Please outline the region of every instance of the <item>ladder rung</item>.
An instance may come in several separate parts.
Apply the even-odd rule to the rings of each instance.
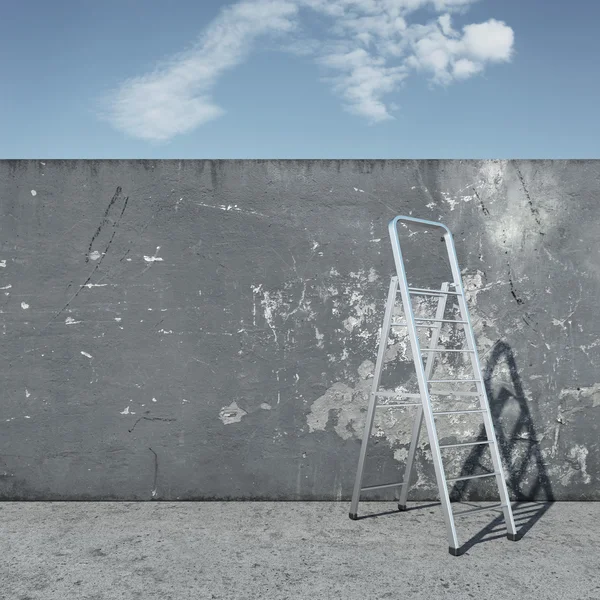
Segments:
[[[420,406],[423,404],[420,402],[418,403],[411,403],[389,404],[378,404],[377,403],[376,408],[396,408],[408,406],[408,407],[415,406]]]
[[[423,321],[439,323],[451,323],[466,324],[469,322],[462,320],[443,319],[427,318],[419,318],[415,317],[415,321]]]
[[[434,415],[445,415],[453,414],[474,413],[482,413],[487,411],[484,409],[478,409],[476,410],[463,410],[449,411],[437,412],[433,412]]]
[[[480,382],[480,379],[454,379],[456,380],[450,379],[442,379],[438,380],[428,380],[429,383],[444,383],[463,382]]]
[[[430,396],[433,395],[446,395],[467,396],[473,396],[475,397],[480,396],[480,392],[464,391],[441,390],[439,391],[429,391]]]
[[[412,393],[396,392],[392,390],[382,390],[375,392],[375,396],[394,397],[420,398],[421,398],[420,393]]]
[[[421,349],[421,352],[449,352],[468,353],[472,353],[473,351],[474,350],[462,349],[450,349],[438,347],[439,348],[427,348]]]
[[[408,290],[411,294],[418,295],[453,295],[462,296],[461,292],[451,291],[446,291],[438,290],[423,288],[408,288]]]
[[[444,445],[440,445],[439,447],[440,449],[449,448],[462,447],[479,445],[488,444],[492,444],[495,442],[492,440],[484,440],[482,441],[471,442],[465,443],[452,444]]]
[[[492,510],[497,511],[507,507],[507,505],[501,504],[497,504],[489,506],[473,508],[455,513],[453,513],[454,518],[455,517],[468,514],[469,513],[479,512],[481,511]]]
[[[449,479],[446,479],[447,482],[461,481],[494,476],[501,474],[498,472],[491,472],[493,473],[488,473],[476,475],[467,476]]]
[[[377,489],[381,489],[397,487],[404,485],[404,482],[398,482],[400,483],[395,483],[378,485],[361,488],[361,491],[368,491]]]
[[[395,323],[391,323],[391,327],[406,327],[408,323],[404,322],[399,322]],[[432,325],[420,324],[416,324],[414,325],[418,328],[428,328],[432,327]]]

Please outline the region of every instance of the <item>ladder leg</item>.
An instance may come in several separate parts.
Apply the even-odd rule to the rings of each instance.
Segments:
[[[381,336],[376,365],[374,371],[373,380],[365,426],[362,441],[349,516],[353,520],[357,519],[357,512],[361,488],[368,441],[370,436],[373,424],[377,400],[376,393],[379,387],[384,358],[388,339],[398,286],[398,278],[395,276],[391,278]]]
[[[457,297],[462,320],[467,322],[464,326],[466,342],[468,347],[472,352],[470,353],[474,375],[478,380],[476,384],[481,406],[487,438],[495,443],[489,445],[494,470],[497,474],[496,479],[505,520],[508,540],[516,541],[518,537],[514,521],[510,499],[507,488],[501,459],[492,419],[486,390],[482,378],[482,372],[476,348],[470,316],[465,299],[465,295],[453,241],[449,233],[446,237],[446,242],[456,291],[461,293]]]
[[[437,437],[437,433],[429,396],[428,382],[425,373],[415,322],[401,249],[395,224],[395,219],[389,225],[395,264],[398,277],[398,281],[407,322],[414,362],[422,401],[424,417],[426,423],[436,477],[440,494],[442,509],[448,537],[451,554],[457,553],[459,548],[457,535],[451,510],[447,485]]]
[[[407,510],[407,497],[409,488],[409,484],[412,473],[418,440],[423,419],[423,409],[420,405],[413,426],[410,446],[400,496],[398,507],[401,512]],[[443,318],[445,312],[447,300],[447,295],[445,294],[439,298],[435,317],[438,320]],[[442,325],[440,321],[432,328],[431,337],[430,348],[435,348],[438,343]],[[425,373],[426,379],[430,379],[433,368],[435,358],[433,353],[429,353],[426,360]],[[444,282],[441,288],[442,291],[448,291],[449,287],[448,283]]]

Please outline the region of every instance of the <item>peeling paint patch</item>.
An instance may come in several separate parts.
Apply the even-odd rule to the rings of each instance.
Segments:
[[[125,415],[130,414],[130,410],[128,405],[124,410],[119,413]],[[132,412],[131,414],[133,414]]]
[[[101,257],[101,253],[100,252],[95,250],[96,251],[91,252],[89,256],[90,259],[94,261],[99,259]]]
[[[589,452],[588,449],[581,445],[577,445],[572,448],[571,449],[569,454],[572,459],[576,460],[579,466],[584,483],[588,484],[591,480],[591,477],[587,471],[587,457]]]
[[[65,324],[68,325],[77,324],[83,322],[81,321],[77,321],[71,317],[67,317],[66,321],[65,319]]]
[[[29,304],[25,303],[26,302],[21,302],[21,305],[22,309],[27,309],[29,308]]]
[[[261,409],[266,410],[271,410],[272,408],[270,404],[266,403],[261,403],[260,406]]]
[[[592,386],[588,387],[582,387],[575,389],[564,389],[560,391],[559,399],[562,400],[566,397],[573,397],[578,400],[591,398],[593,408],[600,406],[600,383],[596,383]]]
[[[228,406],[221,409],[219,416],[220,419],[225,425],[238,422],[248,413],[240,408],[235,401]]]

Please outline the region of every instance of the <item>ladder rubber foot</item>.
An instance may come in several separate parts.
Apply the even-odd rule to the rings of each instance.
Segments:
[[[521,537],[518,533],[514,534],[509,533],[508,532],[507,537],[510,541],[518,541],[522,538]]]
[[[407,511],[407,505],[405,504],[398,504],[398,510],[401,512]]]
[[[449,553],[453,556],[459,556],[463,554],[464,552],[465,551],[461,548],[455,548],[449,547]]]
[[[349,513],[349,518],[352,520],[358,520],[358,516],[357,513]]]

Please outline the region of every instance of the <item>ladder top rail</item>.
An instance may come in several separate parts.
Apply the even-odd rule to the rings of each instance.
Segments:
[[[397,226],[398,222],[409,222],[419,226],[439,228],[445,231],[444,235],[452,238],[450,230],[447,226],[440,222],[436,222],[402,215],[398,215],[389,222],[389,228],[390,232],[393,235],[397,236]]]

